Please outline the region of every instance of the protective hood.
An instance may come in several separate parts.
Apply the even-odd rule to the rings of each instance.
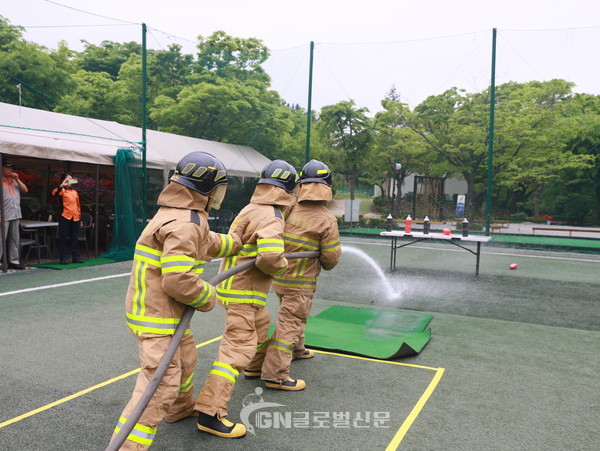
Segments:
[[[196,191],[178,183],[170,182],[163,190],[160,194],[157,201],[158,205],[177,208],[181,208],[199,211],[204,211],[208,203],[209,196]]]
[[[299,185],[298,202],[307,201],[330,201],[332,198],[332,191],[330,187],[323,183],[302,183]]]
[[[275,205],[287,207],[292,206],[295,200],[293,194],[288,192],[283,189],[273,185],[267,184],[258,184],[251,198],[250,203],[270,205]]]

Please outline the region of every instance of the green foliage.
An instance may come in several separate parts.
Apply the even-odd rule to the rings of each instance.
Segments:
[[[336,104],[323,107],[316,124],[318,133],[327,149],[329,158],[327,162],[334,171],[345,176],[350,188],[350,197],[354,200],[354,193],[359,177],[364,171],[365,164],[369,159],[373,134],[371,127],[371,120],[366,114],[369,110],[365,108],[357,108],[354,101],[343,101]]]
[[[314,112],[311,139],[311,157],[321,159],[333,169],[337,196],[343,196],[347,188],[352,199],[359,187],[379,186],[384,194],[374,201],[374,209],[400,217],[408,211],[406,194],[397,189],[412,174],[448,177],[459,175],[467,182],[467,217],[481,216],[485,206],[489,125],[489,92],[469,93],[456,87],[424,100],[412,110],[403,102],[393,86],[382,101],[383,110],[371,118],[366,110],[348,99]],[[572,94],[573,83],[563,80],[502,83],[496,90],[496,115],[493,166],[493,214],[507,216],[514,212],[536,218],[543,212],[570,223],[600,223],[600,95]],[[299,169],[305,163],[306,110],[287,104],[273,88],[263,67],[270,50],[258,39],[233,37],[220,30],[207,37],[200,36],[197,55],[183,54],[179,45],[171,45],[165,50],[149,50],[147,56],[148,127],[155,129],[211,140],[250,146],[272,159],[281,157]],[[71,51],[64,41],[53,51],[23,39],[23,27],[13,27],[0,15],[0,101],[18,104],[20,83],[24,106],[115,121],[139,127],[142,115],[141,46],[135,42],[120,43],[104,40],[99,46],[86,42],[83,52]]]
[[[526,221],[527,219],[527,215],[524,213],[516,213],[511,215],[510,216],[510,222],[513,223],[522,223]]]

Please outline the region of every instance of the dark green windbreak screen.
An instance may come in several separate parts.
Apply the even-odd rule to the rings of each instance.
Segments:
[[[119,149],[116,154],[115,159],[114,211],[115,215],[111,242],[107,251],[102,257],[122,261],[132,259],[136,242],[146,224],[146,219],[144,189],[144,177],[140,151],[131,149]]]

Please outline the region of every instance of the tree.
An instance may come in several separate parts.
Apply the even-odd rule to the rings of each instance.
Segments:
[[[0,67],[0,101],[15,104],[20,102],[24,106],[46,110],[51,110],[55,105],[60,97],[71,88],[69,73],[59,67],[46,48],[22,39],[22,28],[11,28],[9,22],[0,17]]]
[[[123,63],[129,59],[132,54],[136,54],[141,56],[142,50],[141,45],[135,42],[121,43],[110,41],[103,41],[99,47],[82,39],[85,48],[78,56],[76,62],[79,68],[89,72],[105,72],[109,74],[113,80],[117,79],[120,70]]]
[[[374,121],[374,138],[373,153],[366,166],[369,181],[379,186],[384,194],[388,195],[391,201],[391,210],[395,217],[400,212],[401,189],[406,177],[414,173],[419,174],[437,175],[441,170],[434,168],[434,152],[428,152],[428,148],[415,132],[408,126],[412,113],[407,105],[401,102],[396,94],[395,88],[392,88],[381,103],[383,107],[383,111],[376,114]],[[396,169],[396,164],[400,164],[400,168]],[[386,185],[390,187],[386,194]]]
[[[354,101],[348,100],[332,105],[323,107],[318,117],[317,126],[318,133],[322,140],[327,152],[327,160],[331,162],[333,170],[344,176],[349,186],[351,200],[354,200],[354,195],[359,177],[364,171],[364,167],[369,158],[373,134],[371,126],[371,119],[366,115],[368,108],[357,108]]]
[[[246,39],[229,36],[223,31],[216,31],[209,37],[198,36],[198,51],[197,60],[193,67],[195,72],[194,81],[200,81],[204,76],[209,75],[224,78],[234,78],[245,81],[254,81],[266,86],[270,85],[270,78],[261,66],[269,58],[269,51],[260,39],[250,38]]]
[[[290,134],[295,127],[291,111],[284,106],[277,93],[232,79],[217,78],[212,83],[204,82],[183,88],[175,100],[166,96],[159,96],[150,111],[151,118],[158,124],[160,130],[205,139],[243,145],[250,145],[271,158],[281,157],[285,152],[285,143],[291,139]]]

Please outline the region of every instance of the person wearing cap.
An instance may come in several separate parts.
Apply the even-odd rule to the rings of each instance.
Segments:
[[[73,178],[71,173],[63,172],[60,177],[60,186],[52,190],[52,195],[59,200],[59,206],[60,214],[58,217],[58,223],[60,262],[62,264],[68,264],[67,249],[67,244],[70,240],[71,249],[72,263],[83,263],[79,251],[79,242],[78,237],[81,224],[81,209],[79,195],[74,186],[78,183],[77,179]]]
[[[211,209],[219,209],[226,191],[227,181],[226,169],[220,160],[205,152],[191,152],[178,163],[175,173],[157,199],[159,210],[143,231],[135,246],[134,259],[126,300],[126,319],[129,331],[137,340],[141,367],[131,399],[124,409],[113,435],[119,432],[135,408],[152,378],[187,306],[202,312],[210,312],[216,303],[215,288],[201,278],[205,263],[214,257],[224,257],[241,248],[241,230],[234,230],[229,234],[219,234],[208,230],[208,214]],[[188,329],[155,393],[120,450],[143,450],[150,446],[156,434],[158,425],[164,417],[169,424],[194,415],[193,379],[197,356],[193,333]]]
[[[231,227],[235,228],[241,221],[248,221],[242,238],[244,245],[240,251],[221,261],[220,272],[251,260],[255,260],[255,265],[230,277],[217,285],[217,297],[226,310],[226,324],[216,359],[195,404],[199,414],[197,424],[198,430],[225,438],[238,438],[246,435],[246,427],[241,423],[233,423],[227,419],[229,401],[239,374],[255,360],[261,360],[266,348],[270,320],[266,305],[266,301],[272,278],[281,275],[288,266],[288,261],[284,256],[284,215],[294,203],[294,193],[298,180],[296,170],[284,160],[274,160],[264,168],[250,201],[233,221]],[[290,380],[285,383],[302,389],[305,383],[300,380]]]
[[[13,269],[22,270],[26,268],[20,261],[19,249],[20,245],[20,232],[19,227],[22,216],[20,203],[21,197],[21,193],[28,193],[28,188],[20,179],[18,173],[14,171],[14,165],[8,160],[3,160],[2,165],[3,208],[0,212],[0,219],[4,224],[4,237],[0,241],[0,256],[2,256],[4,251],[3,242],[6,241],[8,269]]]
[[[327,205],[332,197],[332,178],[330,168],[320,161],[313,159],[303,167],[300,177],[297,202],[286,219],[284,239],[286,252],[320,251],[319,257],[292,260],[284,273],[273,278],[273,290],[278,296],[280,304],[276,326],[268,346],[262,367],[249,367],[245,374],[249,377],[261,377],[267,387],[293,390],[293,387],[288,387],[285,381],[289,380],[290,366],[292,360],[314,358],[314,351],[306,349],[304,345],[304,329],[311,309],[318,276],[321,270],[332,270],[337,264],[342,254],[336,217],[328,210]]]

